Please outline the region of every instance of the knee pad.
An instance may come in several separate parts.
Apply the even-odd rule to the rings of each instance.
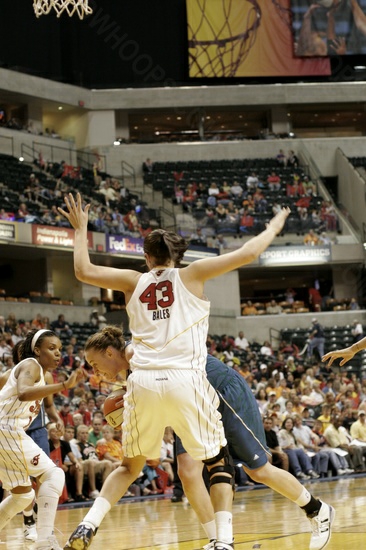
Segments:
[[[224,465],[219,465],[215,466],[208,471],[210,484],[210,487],[218,483],[226,483],[231,485],[234,491],[235,485],[235,469],[233,461],[229,453],[228,446],[226,446],[221,448],[219,454],[215,457],[202,461],[205,465],[209,466],[213,465],[222,460],[224,460]],[[230,474],[230,477],[219,474],[224,473]]]
[[[64,471],[60,468],[55,466],[43,473],[40,477],[41,486],[39,490],[39,496],[55,496],[59,497],[62,493],[64,487],[65,481],[65,476]]]
[[[17,508],[17,512],[22,511],[30,505],[33,501],[35,497],[35,492],[33,488],[29,492],[25,493],[11,493],[12,500],[14,509]]]

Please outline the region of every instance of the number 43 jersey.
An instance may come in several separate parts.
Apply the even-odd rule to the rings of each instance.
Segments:
[[[130,328],[133,338],[134,355],[130,363],[132,369],[192,369],[205,370],[207,351],[206,344],[210,306],[209,300],[197,298],[184,286],[177,268],[156,268],[141,276],[128,304],[127,309],[130,321]]]

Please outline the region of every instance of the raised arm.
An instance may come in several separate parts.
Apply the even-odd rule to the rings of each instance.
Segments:
[[[67,219],[75,230],[74,259],[74,265],[75,275],[77,279],[85,283],[103,288],[108,288],[125,292],[127,302],[133,291],[141,274],[137,271],[99,266],[91,263],[88,250],[87,237],[88,214],[91,204],[87,204],[83,210],[81,195],[78,193],[75,200],[72,194],[65,196],[65,202],[68,211],[58,208],[59,212]]]
[[[356,353],[366,348],[366,336],[363,339],[356,343],[346,348],[329,352],[322,357],[322,362],[325,362],[329,360],[329,365],[332,365],[335,359],[342,358],[342,360],[339,365],[342,366],[352,359]]]
[[[311,19],[313,11],[317,10],[320,6],[315,3],[310,5],[307,11],[304,15],[302,24],[298,39],[296,52],[298,56],[304,56],[311,55],[314,48],[314,40],[312,28],[312,23]]]
[[[260,256],[273,241],[276,235],[280,233],[290,212],[290,208],[283,208],[268,224],[266,229],[262,233],[246,242],[241,248],[232,252],[213,258],[208,258],[194,262],[187,267],[180,270],[182,280],[191,291],[191,285],[195,282],[204,283],[206,280],[214,278],[248,264],[252,262]]]
[[[362,9],[358,3],[358,0],[350,0],[350,5],[352,10],[355,23],[357,29],[365,35],[366,35],[366,15],[364,14]]]

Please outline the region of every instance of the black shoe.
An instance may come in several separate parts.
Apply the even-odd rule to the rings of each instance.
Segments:
[[[174,503],[181,502],[183,501],[183,497],[181,496],[175,496],[175,495],[171,497],[171,502]]]
[[[88,499],[82,494],[80,494],[75,496],[75,502],[85,502],[89,500],[90,499]]]
[[[87,550],[89,547],[95,534],[96,534],[97,530],[93,531],[93,529],[81,523],[75,530],[72,534],[64,547],[64,550],[70,549],[77,550]]]

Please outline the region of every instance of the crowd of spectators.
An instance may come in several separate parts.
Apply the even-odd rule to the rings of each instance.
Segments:
[[[5,113],[2,109],[0,112],[0,126],[8,129],[22,131],[35,135],[50,137],[54,139],[61,139],[61,137],[55,129],[46,127],[43,131],[37,130],[31,121],[25,122],[17,117],[12,116],[8,119],[5,115]]]
[[[121,181],[100,170],[96,163],[94,169],[86,169],[69,165],[63,161],[59,163],[45,161],[41,153],[34,161],[35,170],[31,173],[29,165],[23,165],[11,157],[4,156],[3,162],[0,168],[1,197],[0,219],[8,221],[14,220],[19,222],[34,223],[59,227],[70,227],[68,221],[58,212],[58,207],[64,207],[64,196],[68,193],[81,192],[83,199],[91,204],[89,227],[91,231],[138,237],[143,237],[151,231],[151,224],[158,226],[158,216],[155,210],[151,208],[136,194],[130,192]]]
[[[143,164],[144,182],[152,184],[153,188],[162,191],[163,195],[182,207],[183,211],[190,213],[197,221],[198,227],[204,235],[223,234],[238,236],[258,234],[263,229],[267,221],[284,206],[290,206],[292,213],[286,223],[283,233],[296,233],[304,236],[304,244],[317,245],[332,242],[325,231],[339,232],[338,219],[332,203],[321,198],[318,194],[317,186],[300,166],[299,160],[292,150],[287,157],[281,149],[275,159],[257,159],[259,169],[255,169],[255,161],[251,162],[251,169],[234,160],[230,169],[230,161],[225,161],[226,170],[222,169],[219,161],[212,161],[207,168],[204,162],[200,170],[197,162],[195,167],[182,163],[154,163],[149,157]],[[309,234],[315,237],[311,241]],[[191,240],[196,240],[194,234]]]
[[[227,169],[228,177],[222,174],[223,170],[213,167],[208,173],[178,169],[163,173],[159,172],[159,164],[147,159],[143,164],[144,181],[160,182],[160,190],[193,216],[204,240],[208,236],[230,235],[237,237],[258,234],[282,206],[290,206],[292,213],[286,223],[283,233],[296,233],[304,236],[304,243],[311,245],[329,244],[335,240],[335,235],[328,236],[326,231],[339,232],[338,220],[333,204],[319,197],[316,185],[298,164],[297,156],[291,151],[284,164],[277,158],[272,160],[273,166],[264,159],[259,159],[266,167],[255,169],[256,161],[251,161],[247,170],[242,167]],[[158,211],[124,186],[123,182],[102,171],[97,161],[91,169],[69,165],[65,162],[47,162],[40,152],[33,164],[34,170],[5,155],[0,170],[0,180],[3,184],[0,194],[0,219],[65,227],[69,227],[68,221],[59,214],[58,207],[64,207],[63,197],[70,192],[80,191],[84,200],[91,203],[89,229],[98,232],[138,237],[144,237],[155,227],[160,226],[160,217]],[[196,240],[193,234],[191,241]]]
[[[259,410],[263,420],[268,445],[273,455],[273,463],[277,466],[289,470],[301,480],[336,475],[341,476],[366,472],[365,458],[366,454],[366,380],[355,373],[332,368],[321,362],[315,347],[311,348],[311,353],[301,353],[296,345],[282,340],[275,350],[269,341],[262,344],[248,342],[243,332],[239,332],[236,338],[227,335],[217,336],[209,336],[207,344],[209,352],[217,357],[244,377],[255,395]],[[317,322],[315,318],[313,322],[313,330]],[[358,341],[356,332],[353,341]],[[309,328],[310,338],[312,333]]]
[[[308,297],[304,300],[295,300],[285,296],[285,300],[282,299],[278,300],[273,299],[261,301],[254,301],[248,300],[241,303],[241,313],[243,316],[270,315],[298,313],[318,312],[343,311],[355,311],[361,309],[355,297],[338,299],[328,296],[322,297],[318,289],[312,286],[308,290]],[[362,329],[358,326],[358,330]]]

